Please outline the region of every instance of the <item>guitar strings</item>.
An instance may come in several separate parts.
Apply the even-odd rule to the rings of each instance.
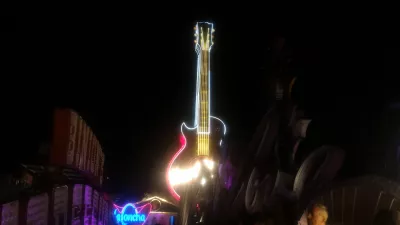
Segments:
[[[207,29],[207,35],[204,35],[202,27],[200,27],[200,42],[201,50],[199,54],[200,60],[201,65],[199,65],[201,70],[200,73],[201,78],[200,79],[201,84],[200,87],[200,108],[199,112],[201,116],[200,117],[200,121],[198,131],[199,131],[198,136],[197,155],[201,155],[208,156],[209,154],[209,125],[210,127],[209,120],[209,89],[208,76],[210,76],[209,71],[209,57],[210,52],[209,46],[210,42],[209,37],[210,39],[210,28]]]

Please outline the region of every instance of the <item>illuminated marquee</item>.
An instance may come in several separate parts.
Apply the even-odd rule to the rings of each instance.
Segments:
[[[117,224],[125,225],[136,224],[143,224],[146,220],[151,210],[151,204],[146,204],[142,206],[138,207],[136,206],[132,203],[129,203],[122,207],[121,207],[114,204],[114,217]]]

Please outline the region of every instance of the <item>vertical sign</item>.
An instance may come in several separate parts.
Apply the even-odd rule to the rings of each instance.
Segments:
[[[95,162],[94,175],[97,176],[99,175],[99,155],[101,150],[99,142],[97,142],[96,145],[97,145],[97,149],[98,149],[95,153]]]
[[[79,117],[77,124],[77,128],[76,143],[78,147],[76,148],[76,152],[74,157],[74,161],[73,165],[75,168],[79,168],[79,163],[80,157],[82,153],[82,150],[80,146],[82,146],[83,137],[82,132],[83,134],[83,127],[84,123],[82,119],[80,118]]]
[[[103,176],[104,164],[104,154],[105,153],[101,152],[100,157],[100,173],[99,171],[100,175],[99,173],[100,184],[102,184],[103,180]]]
[[[70,129],[71,113],[70,111],[62,110],[57,110],[55,113],[54,118],[54,122],[53,139],[51,151],[50,153],[51,163],[55,164],[62,165],[66,163],[66,155],[68,150],[70,137]]]
[[[64,110],[55,110],[54,122],[53,141],[50,156],[50,163],[53,164],[62,166],[67,165],[72,166],[80,170],[89,172],[97,178],[97,182],[102,183],[102,178],[104,162],[104,153],[103,153],[99,142],[94,133],[82,118],[75,112],[71,110]]]
[[[92,161],[92,157],[94,149],[93,148],[93,144],[95,139],[96,138],[92,136],[94,135],[91,135],[91,139],[90,139],[88,144],[89,148],[88,153],[88,168],[87,170],[91,172],[93,172],[92,166],[93,168]]]
[[[89,136],[87,144],[86,157],[86,166],[85,170],[90,171],[90,166],[91,156],[92,146],[92,142],[93,134],[91,133],[89,133]]]
[[[83,141],[81,146],[82,152],[81,156],[80,157],[80,162],[79,169],[84,170],[86,170],[86,164],[87,148],[87,144],[89,136],[89,129],[86,124],[85,124],[83,128]]]
[[[97,147],[97,142],[98,142],[96,137],[94,137],[92,145],[91,160],[91,170],[92,174],[95,174],[95,156],[97,152],[98,148],[97,150],[98,145]]]
[[[77,146],[76,142],[77,130],[77,124],[78,116],[75,112],[71,112],[70,119],[71,119],[70,124],[69,141],[67,153],[67,163],[68,165],[72,165],[74,158],[75,153]]]

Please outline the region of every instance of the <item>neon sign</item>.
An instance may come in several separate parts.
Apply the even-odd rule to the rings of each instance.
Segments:
[[[147,217],[151,210],[151,204],[146,204],[142,206],[138,207],[131,203],[129,203],[122,207],[121,207],[114,204],[115,209],[114,211],[114,215],[115,221],[119,224],[124,225],[137,224],[141,225],[142,224],[146,221]]]
[[[181,173],[172,173],[175,160],[176,160],[186,147],[186,137],[184,136],[183,129],[191,130],[195,130],[198,136],[197,147],[197,154],[205,156],[209,155],[209,150],[210,120],[213,119],[217,120],[223,124],[223,134],[226,135],[226,124],[220,119],[210,115],[210,108],[211,84],[210,79],[211,75],[210,68],[210,54],[213,43],[214,24],[206,22],[196,23],[195,30],[195,50],[197,54],[196,87],[195,114],[193,127],[189,127],[183,122],[181,126],[180,145],[179,149],[175,154],[170,161],[167,168],[167,172],[166,176],[168,189],[172,196],[179,202],[180,197],[174,188],[173,178],[177,178],[183,182],[180,183],[185,183],[190,180],[192,175],[189,168]],[[221,138],[218,145],[222,146],[223,142]]]

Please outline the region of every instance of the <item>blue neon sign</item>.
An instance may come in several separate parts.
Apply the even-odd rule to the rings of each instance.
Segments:
[[[145,222],[146,220],[146,216],[147,215],[138,213],[137,209],[134,204],[130,203],[128,203],[123,207],[121,211],[120,211],[117,209],[114,210],[114,216],[116,220],[117,223],[122,225],[135,224],[141,224]]]

